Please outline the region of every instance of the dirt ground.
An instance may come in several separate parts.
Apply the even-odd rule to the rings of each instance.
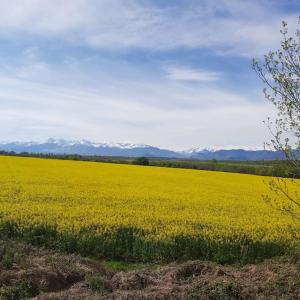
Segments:
[[[300,299],[300,263],[294,258],[283,257],[265,261],[261,263],[241,267],[235,266],[222,266],[210,262],[196,261],[190,261],[182,263],[176,263],[160,266],[148,266],[141,269],[122,271],[113,269],[104,262],[100,262],[75,255],[68,255],[44,249],[40,249],[21,243],[0,241],[0,299],[34,299],[38,300],[55,299],[218,299],[222,300],[235,299]]]

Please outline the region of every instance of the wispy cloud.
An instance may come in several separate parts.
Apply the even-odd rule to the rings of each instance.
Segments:
[[[173,80],[186,81],[195,81],[206,82],[215,81],[219,79],[220,77],[220,73],[216,72],[209,71],[197,69],[195,69],[188,67],[168,66],[169,67],[165,67],[166,75],[166,77]]]
[[[280,23],[283,18],[289,20],[297,17],[296,13],[284,14],[275,10],[276,1],[243,1],[211,0],[187,2],[175,1],[173,5],[162,7],[156,5],[151,1],[128,0],[124,1],[94,0],[66,0],[62,2],[57,0],[14,0],[0,2],[0,36],[13,36],[17,34],[19,38],[24,38],[29,35],[51,38],[55,37],[72,44],[76,44],[103,49],[121,50],[131,48],[139,48],[159,50],[175,49],[179,47],[196,48],[214,47],[213,50],[219,53],[232,53],[236,55],[251,56],[263,53],[278,41],[278,30],[273,30],[280,27]]]
[[[20,77],[18,68],[14,76],[13,72],[0,75],[0,109],[2,117],[0,121],[0,135],[2,140],[44,140],[51,135],[64,138],[83,138],[98,141],[127,141],[157,145],[178,149],[188,148],[196,145],[225,144],[247,145],[252,144],[263,144],[265,133],[262,129],[262,122],[270,113],[270,106],[265,103],[252,103],[247,95],[241,95],[221,88],[216,85],[208,86],[189,85],[182,81],[180,85],[175,81],[148,75],[140,76],[133,71],[127,71],[127,77],[117,76],[111,77],[105,72],[87,70],[78,62],[78,68],[48,65],[46,70],[38,70],[33,66],[27,66],[26,78]],[[97,78],[95,83],[84,84],[86,76]]]

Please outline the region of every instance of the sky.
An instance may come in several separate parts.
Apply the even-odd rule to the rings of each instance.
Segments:
[[[250,66],[252,58],[262,59],[264,54],[279,47],[281,23],[284,19],[289,25],[291,33],[297,29],[300,12],[300,0],[144,0],[0,0],[0,141],[44,141],[50,137],[77,140],[84,139],[96,142],[127,142],[152,145],[177,150],[199,147],[227,147],[260,148],[269,138],[268,131],[262,121],[275,116],[275,109],[264,98],[262,92],[263,86]]]

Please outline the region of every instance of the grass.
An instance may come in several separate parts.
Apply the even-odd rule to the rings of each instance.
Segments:
[[[182,299],[212,299],[216,300],[237,299],[299,299],[300,291],[299,260],[290,256],[274,258],[255,265],[238,266],[222,266],[211,262],[197,261],[191,261],[180,263],[173,262],[168,265],[137,264],[114,261],[104,263],[77,255],[68,255],[61,252],[41,248],[11,240],[0,241],[0,276],[1,280],[0,289],[0,298],[9,300],[26,299],[37,296],[42,299],[56,296],[57,299],[93,299],[98,297],[113,298],[124,297],[152,299],[160,299],[164,298],[173,299],[175,295]],[[2,263],[6,264],[5,253],[9,253],[10,264],[4,268]]]
[[[109,260],[105,261],[104,260],[105,267],[106,265],[108,269],[119,271],[125,271],[136,270],[148,267],[152,267],[154,266],[149,264],[143,263],[137,263],[125,261]]]

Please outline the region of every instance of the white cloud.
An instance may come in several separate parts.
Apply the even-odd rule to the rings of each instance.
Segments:
[[[0,134],[1,140],[44,140],[51,136],[72,139],[89,139],[95,141],[126,141],[164,146],[169,148],[182,149],[197,146],[222,145],[262,145],[266,138],[266,133],[263,129],[262,121],[271,114],[269,105],[264,102],[252,103],[246,95],[241,95],[221,88],[217,85],[190,85],[182,81],[176,81],[160,78],[139,75],[127,71],[127,77],[119,76],[111,78],[109,74],[100,72],[88,74],[89,78],[96,77],[98,82],[85,84],[85,73],[80,65],[77,69],[52,65],[48,65],[46,70],[36,70],[33,63],[31,70],[27,65],[26,78],[19,76],[19,71],[4,74],[0,74]]]
[[[215,81],[219,79],[220,77],[220,73],[203,70],[195,69],[188,67],[169,66],[165,68],[166,73],[166,77],[173,80],[186,81],[197,81],[206,82]]]
[[[55,37],[70,43],[92,47],[117,50],[129,48],[145,48],[157,50],[166,50],[181,47],[193,48],[212,47],[214,51],[224,54],[228,53],[246,56],[261,55],[278,43],[278,39],[281,19],[285,19],[291,22],[292,27],[297,21],[297,13],[288,15],[277,12],[274,8],[276,1],[235,1],[219,0],[193,1],[190,6],[188,1],[184,9],[174,3],[173,7],[161,8],[154,5],[151,1],[122,0],[67,0],[63,1],[53,0],[12,0],[0,2],[0,35],[8,37],[16,35],[21,38],[27,35],[34,35],[42,37]]]

